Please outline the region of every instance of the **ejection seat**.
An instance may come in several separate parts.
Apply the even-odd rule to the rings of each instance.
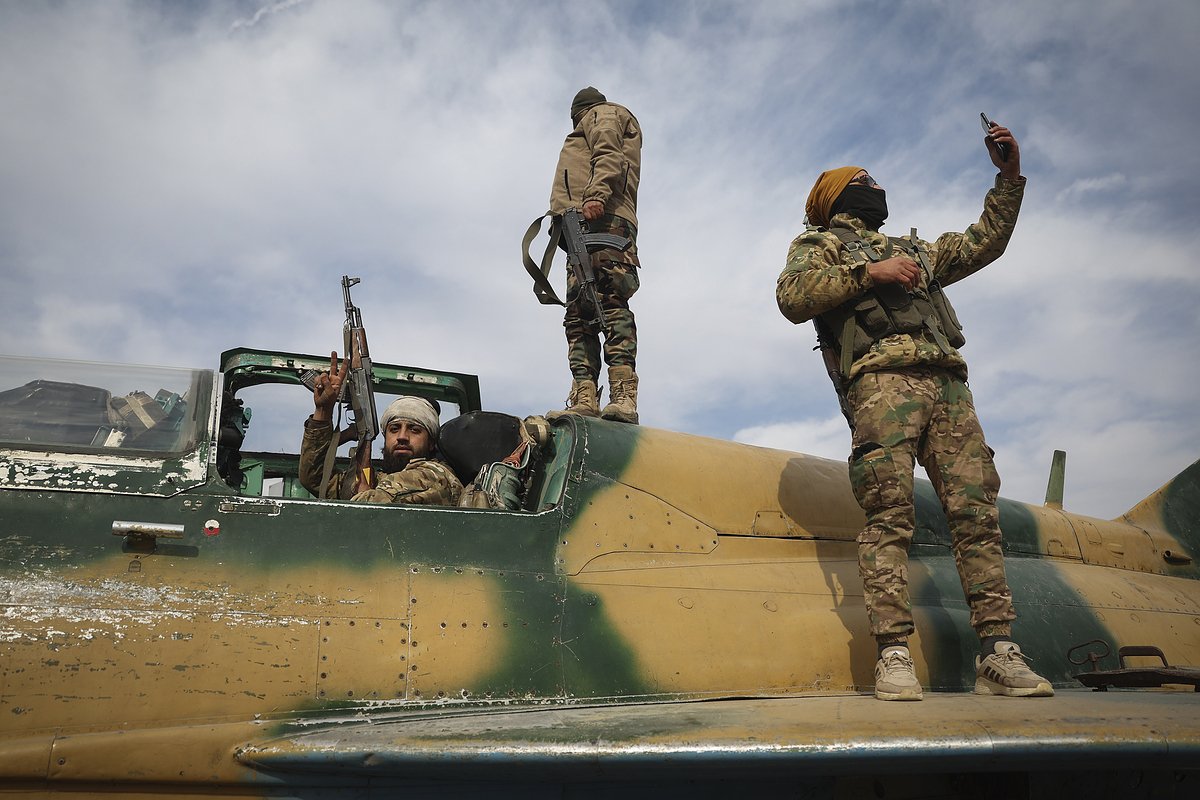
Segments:
[[[465,487],[459,506],[502,509],[513,511],[526,509],[526,498],[533,494],[529,491],[539,467],[543,464],[544,451],[551,440],[550,426],[543,417],[529,417],[524,420],[504,413],[478,410],[461,415],[441,425],[438,449]]]

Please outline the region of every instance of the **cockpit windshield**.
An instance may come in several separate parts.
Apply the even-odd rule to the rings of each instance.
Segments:
[[[76,452],[105,452],[132,451],[171,454],[191,450],[203,434],[212,386],[212,372],[200,370],[51,360],[0,356],[0,443],[6,446]]]

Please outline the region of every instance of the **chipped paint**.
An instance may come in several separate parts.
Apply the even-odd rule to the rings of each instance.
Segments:
[[[68,454],[13,450],[0,450],[0,487],[61,491],[172,494],[203,483],[207,475],[207,447],[197,447],[180,458],[160,459],[136,456],[97,454]]]
[[[333,604],[327,596],[270,591],[254,594],[238,592],[227,584],[214,588],[171,586],[154,586],[107,577],[94,583],[72,582],[51,574],[37,575],[28,573],[18,578],[0,577],[0,601],[8,605],[22,605],[42,608],[64,606],[93,610],[120,604],[130,610],[143,610],[165,613],[178,608],[204,614],[234,607],[247,608],[276,606],[282,603],[298,606],[326,607]]]

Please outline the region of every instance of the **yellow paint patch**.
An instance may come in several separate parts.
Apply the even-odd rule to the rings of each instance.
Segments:
[[[1194,580],[1153,575],[1130,570],[1106,569],[1065,563],[1058,571],[1062,579],[1078,593],[1087,605],[1094,606],[1097,619],[1114,635],[1115,641],[1110,642],[1115,657],[1117,647],[1128,645],[1151,645],[1159,647],[1171,665],[1200,665],[1200,586]],[[1064,648],[1077,643],[1064,643]]]
[[[752,535],[854,539],[865,521],[850,489],[845,463],[714,439],[645,428],[639,433],[637,450],[619,479],[656,497],[669,498],[673,506],[719,532]]]
[[[3,587],[6,603],[0,622],[3,682],[0,686],[0,732],[28,731],[56,725],[75,730],[164,723],[183,719],[232,719],[283,713],[338,695],[344,699],[395,699],[408,618],[409,572],[400,566],[361,572],[324,566],[260,572],[201,563],[196,559],[121,554],[55,576],[30,574]]]
[[[410,589],[408,595],[411,634],[403,664],[408,676],[409,700],[465,699],[484,693],[483,680],[506,655],[509,631],[521,622],[506,613],[502,601],[502,588],[497,571],[466,568],[420,566],[410,569]],[[538,576],[529,576],[529,580],[536,581]],[[510,576],[513,581],[524,576]]]
[[[644,559],[617,555],[593,562],[586,573],[572,580],[572,585],[600,597],[608,620],[635,654],[643,677],[659,692],[738,694],[847,691],[865,682],[864,674],[852,673],[852,664],[861,672],[873,669],[875,645],[868,632],[854,543],[722,538],[716,555],[665,555],[649,570]]]
[[[614,483],[592,495],[583,506],[561,542],[557,556],[561,568],[569,574],[577,574],[593,559],[612,553],[632,552],[644,554],[702,553],[711,551],[717,544],[716,534],[711,528],[653,495],[621,483]]]
[[[1075,529],[1071,523],[1070,516],[1057,509],[1046,507],[1024,506],[1033,518],[1038,541],[1032,552],[1060,558],[1080,560],[1082,556]],[[1027,548],[1019,547],[1021,551]]]

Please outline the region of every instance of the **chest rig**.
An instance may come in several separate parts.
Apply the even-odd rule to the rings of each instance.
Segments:
[[[823,349],[836,355],[836,368],[843,382],[848,377],[852,364],[866,353],[874,342],[894,334],[927,335],[948,356],[965,343],[961,324],[930,267],[926,246],[918,241],[914,227],[909,238],[888,237],[882,252],[851,229],[838,227],[830,229],[842,241],[847,253],[862,265],[887,259],[898,252],[908,256],[921,265],[926,281],[911,292],[898,283],[879,284],[817,318],[818,335]]]

